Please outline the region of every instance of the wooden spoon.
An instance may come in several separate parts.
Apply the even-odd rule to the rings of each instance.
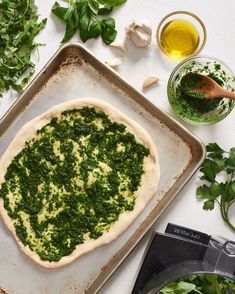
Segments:
[[[235,99],[235,92],[230,91],[223,88],[216,82],[214,80],[207,76],[195,73],[188,73],[182,77],[180,83],[181,83],[182,91],[186,94],[193,97],[193,98],[206,99],[212,99],[222,97],[230,98],[231,99]]]

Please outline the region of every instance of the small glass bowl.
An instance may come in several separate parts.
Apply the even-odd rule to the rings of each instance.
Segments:
[[[196,125],[205,125],[217,123],[226,117],[231,112],[235,105],[235,101],[227,98],[205,99],[199,99],[190,97],[183,93],[180,86],[181,77],[190,72],[194,72],[209,76],[215,80],[226,89],[233,91],[235,90],[235,80],[234,75],[230,68],[224,63],[216,58],[205,56],[198,56],[189,58],[183,61],[174,69],[169,78],[167,88],[168,99],[171,106],[176,115],[188,123]]]
[[[162,52],[171,57],[175,59],[179,59],[186,58],[199,54],[204,47],[206,42],[206,29],[204,24],[199,17],[194,14],[190,12],[184,11],[175,11],[165,16],[160,22],[157,29],[156,36],[158,45]],[[192,25],[196,30],[198,33],[199,39],[198,44],[194,51],[189,53],[189,52],[182,55],[182,52],[178,51],[174,49],[171,53],[167,49],[163,44],[162,39],[162,33],[168,24],[175,20],[182,20],[186,21]],[[182,28],[178,28],[178,30],[177,35],[182,33]],[[179,35],[178,40],[178,42],[183,39]],[[183,45],[184,44],[179,44],[180,46]],[[173,30],[177,30],[176,28]]]

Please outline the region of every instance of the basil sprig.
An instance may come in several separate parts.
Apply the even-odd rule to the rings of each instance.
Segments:
[[[108,45],[113,42],[116,37],[117,33],[115,26],[115,21],[112,17],[103,18],[103,16],[108,14],[112,11],[114,7],[124,4],[128,0],[68,0],[68,7],[63,7],[57,2],[55,2],[52,8],[53,15],[55,15],[66,23],[66,30],[62,42],[69,41],[78,29],[80,32],[80,36],[81,40],[85,43],[88,39],[101,37],[104,43]]]

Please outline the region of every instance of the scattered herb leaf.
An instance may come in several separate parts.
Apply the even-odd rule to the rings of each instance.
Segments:
[[[5,0],[0,2],[0,97],[2,97],[3,92],[10,89],[10,88],[20,93],[24,87],[28,82],[34,72],[34,65],[31,60],[31,54],[35,48],[39,45],[34,42],[34,37],[46,26],[46,19],[44,19],[40,22],[38,22],[37,8],[35,5],[34,0],[11,0],[13,1]]]
[[[200,170],[203,173],[200,179],[206,182],[206,183],[198,187],[196,191],[197,197],[202,200],[204,200],[203,209],[208,210],[213,210],[215,203],[219,204],[222,217],[226,224],[235,232],[235,225],[231,223],[229,216],[229,210],[232,205],[235,201],[235,148],[231,148],[229,152],[226,152],[215,143],[211,143],[206,146],[207,156]],[[221,179],[222,177],[222,181],[218,181]]]
[[[101,36],[104,43],[108,45],[112,43],[115,39],[117,34],[115,27],[115,19],[108,17],[106,18],[98,17],[109,14],[112,11],[114,7],[124,4],[127,0],[68,0],[68,7],[63,7],[57,2],[55,2],[52,8],[52,13],[66,23],[66,31],[62,43],[68,41],[73,36],[75,32],[79,29],[80,35],[81,40],[85,43],[88,39],[92,38],[96,38]]]

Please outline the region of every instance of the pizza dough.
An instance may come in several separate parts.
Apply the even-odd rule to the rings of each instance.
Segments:
[[[144,172],[141,177],[141,182],[138,188],[134,193],[135,201],[134,209],[122,212],[116,222],[113,223],[107,231],[104,231],[102,235],[97,238],[88,238],[81,244],[76,245],[75,249],[68,255],[64,256],[59,261],[54,261],[42,260],[38,254],[29,248],[29,246],[24,244],[17,235],[13,221],[9,216],[8,212],[4,207],[4,201],[0,194],[0,213],[5,224],[12,233],[23,252],[34,261],[44,267],[51,268],[56,268],[68,264],[84,254],[95,249],[99,246],[106,244],[117,238],[135,219],[138,216],[155,193],[158,186],[160,173],[158,157],[156,147],[148,133],[138,124],[123,113],[104,102],[91,98],[84,98],[57,105],[45,113],[27,123],[18,133],[5,152],[0,160],[1,171],[0,172],[0,188],[4,182],[8,167],[12,161],[21,151],[25,147],[26,143],[38,136],[38,130],[51,122],[52,118],[59,117],[65,110],[78,109],[85,107],[93,107],[98,111],[104,112],[112,121],[126,125],[125,131],[133,134],[137,142],[145,146],[149,151],[149,155],[144,157],[143,166]]]

